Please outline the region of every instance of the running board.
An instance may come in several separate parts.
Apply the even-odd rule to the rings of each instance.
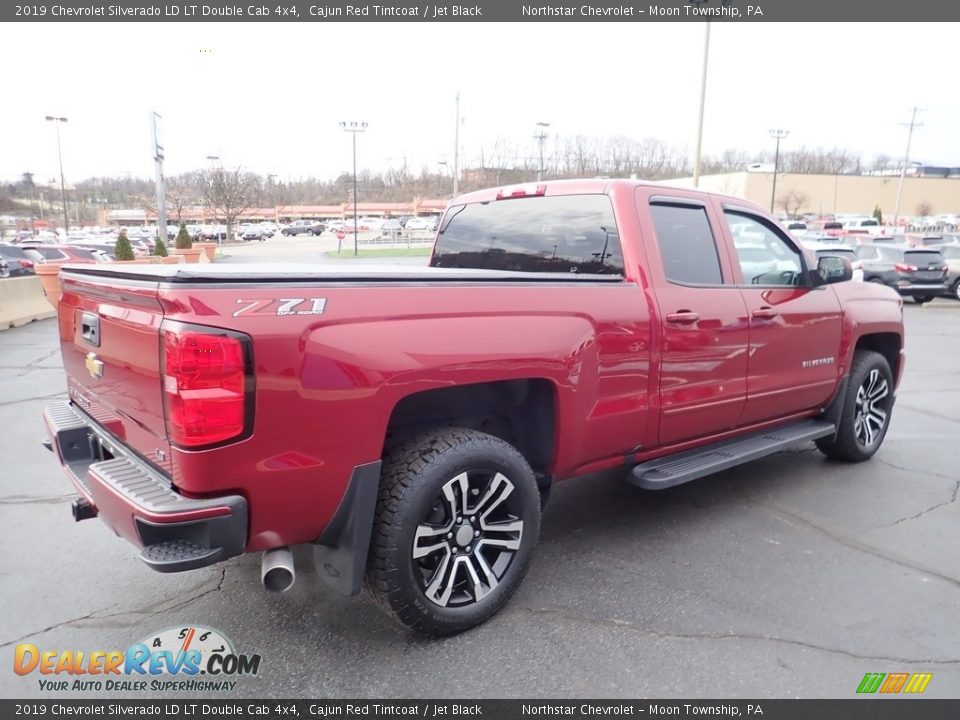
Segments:
[[[835,424],[816,420],[809,420],[782,427],[764,431],[743,437],[720,442],[643,463],[634,467],[627,482],[648,490],[658,490],[668,488],[748,462],[780,451],[795,445],[835,434]]]

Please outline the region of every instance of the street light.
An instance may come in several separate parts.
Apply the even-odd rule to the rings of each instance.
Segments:
[[[64,233],[66,234],[69,227],[67,201],[65,188],[65,184],[62,160],[62,153],[59,127],[61,123],[65,123],[69,120],[65,117],[46,116],[46,121],[54,122],[56,127],[61,186],[64,224]]]
[[[538,129],[537,134],[533,137],[538,141],[539,151],[539,162],[537,178],[538,182],[542,180],[544,165],[543,149],[544,143],[547,137],[546,128],[550,127],[549,123],[543,122],[537,122],[536,126]]]
[[[701,159],[703,128],[708,65],[711,22],[707,21],[705,24],[705,31],[699,105],[698,120],[698,126],[694,159],[693,180],[693,186],[698,188],[701,168]]]
[[[213,173],[215,169],[215,163],[220,161],[220,157],[215,155],[207,155],[206,158],[210,163],[210,171],[211,175],[210,182],[211,186],[210,191],[210,200],[215,203],[215,199],[213,195],[214,191],[213,187],[214,181]],[[222,248],[222,244],[219,232],[216,232],[216,209],[215,205],[212,209],[212,219],[218,243],[218,246]]]
[[[779,159],[779,151],[780,141],[789,135],[789,131],[780,129],[769,130],[770,136],[776,139],[776,143],[772,189],[770,207],[770,213],[774,212],[775,193]]]
[[[356,139],[357,133],[364,132],[368,125],[368,122],[349,121],[351,122],[340,121],[339,124],[344,131],[352,134],[353,160],[353,211],[354,223],[353,228],[355,257],[358,253],[358,230],[357,207],[357,182],[356,159]]]

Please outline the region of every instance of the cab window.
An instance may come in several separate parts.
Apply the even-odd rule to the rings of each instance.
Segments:
[[[794,286],[804,284],[803,275],[803,265],[801,253],[771,225],[759,218],[748,214],[726,209],[724,213],[733,240],[744,283],[752,285],[775,286]]]

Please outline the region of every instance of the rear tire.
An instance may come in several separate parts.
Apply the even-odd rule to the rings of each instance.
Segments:
[[[958,278],[953,284],[950,291],[952,296],[957,300],[960,300],[960,278]]]
[[[891,370],[885,357],[877,352],[861,350],[855,353],[843,404],[836,436],[817,440],[816,444],[819,450],[829,457],[850,462],[862,462],[873,456],[881,446],[889,425],[894,399],[894,384]]]
[[[386,451],[366,572],[366,587],[376,602],[400,623],[426,635],[451,636],[487,621],[505,605],[525,575],[539,533],[540,499],[534,473],[522,455],[508,443],[485,433],[461,428],[442,428],[423,433]]]

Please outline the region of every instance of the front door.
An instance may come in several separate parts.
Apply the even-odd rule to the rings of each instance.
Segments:
[[[828,403],[837,384],[842,321],[840,304],[832,288],[826,285],[812,286],[804,256],[792,239],[768,219],[744,209],[724,206],[725,230],[736,253],[735,263],[740,274],[739,287],[749,315],[750,339],[747,372],[747,397],[741,424],[746,425],[822,407]]]

